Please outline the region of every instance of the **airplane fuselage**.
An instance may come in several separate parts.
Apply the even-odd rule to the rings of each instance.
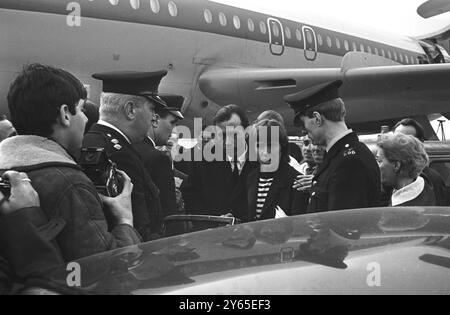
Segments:
[[[419,64],[427,57],[419,42],[406,38],[393,38],[365,33],[357,29],[329,28],[222,4],[204,0],[146,0],[97,0],[63,1],[39,0],[35,1],[13,0],[1,0],[0,5],[0,89],[2,96],[0,100],[0,112],[7,112],[6,97],[8,87],[18,71],[24,64],[37,62],[61,67],[73,73],[88,86],[91,100],[98,102],[101,91],[101,83],[91,78],[92,73],[107,71],[132,70],[170,70],[168,75],[163,81],[159,91],[180,94],[186,98],[183,109],[188,117],[187,125],[193,117],[201,117],[209,121],[220,106],[231,101],[240,102],[253,117],[263,109],[275,108],[289,117],[292,113],[282,99],[255,104],[239,96],[241,91],[236,90],[236,98],[229,99],[209,94],[198,82],[205,72],[217,69],[289,69],[333,69],[339,72],[345,55],[352,51],[361,53],[377,60],[377,65],[408,65]],[[350,121],[359,122],[389,118],[389,113],[371,113],[370,117],[350,114]],[[307,82],[310,86],[314,83],[314,79]],[[317,71],[317,82],[321,76]],[[82,19],[76,20],[79,13]]]

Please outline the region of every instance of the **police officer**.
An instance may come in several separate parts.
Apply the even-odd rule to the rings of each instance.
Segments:
[[[312,180],[310,191],[311,197],[307,213],[359,208],[373,207],[378,205],[381,186],[380,171],[374,156],[364,143],[359,142],[358,136],[348,128],[345,122],[346,111],[344,103],[340,97],[338,88],[342,85],[342,81],[338,80],[311,87],[296,94],[286,96],[285,100],[295,111],[295,124],[305,129],[315,145],[322,145],[326,147],[326,154],[323,163]]]
[[[157,149],[156,147],[166,146],[177,123],[184,118],[181,112],[181,108],[184,101],[184,97],[176,95],[165,95],[160,97],[166,102],[168,106],[157,106],[155,110],[157,118],[157,120],[153,122],[146,139],[136,147],[141,156],[145,166],[150,175],[160,192],[160,198],[162,207],[163,217],[173,215],[178,212],[177,207],[176,189],[175,184],[174,171],[172,161],[168,154]]]
[[[126,172],[131,179],[134,186],[132,194],[132,205],[135,227],[145,242],[160,237],[162,225],[161,208],[158,190],[145,168],[140,156],[133,145],[142,142],[147,135],[152,122],[156,119],[155,114],[155,105],[166,107],[165,102],[158,96],[158,87],[161,80],[167,74],[166,70],[158,72],[117,72],[96,74],[92,77],[103,81],[103,92],[101,96],[100,120],[94,124],[84,138],[83,147],[100,147],[105,148],[111,160],[117,164],[118,168]]]

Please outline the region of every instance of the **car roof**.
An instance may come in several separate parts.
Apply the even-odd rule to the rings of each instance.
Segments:
[[[78,261],[82,275],[82,289],[95,293],[110,294],[258,294],[345,293],[355,294],[416,293],[431,293],[450,294],[450,208],[375,208],[322,213],[248,223],[172,237],[96,255]],[[379,268],[385,283],[381,287],[369,285],[370,271]],[[53,272],[55,280],[65,279],[67,273],[66,269]]]

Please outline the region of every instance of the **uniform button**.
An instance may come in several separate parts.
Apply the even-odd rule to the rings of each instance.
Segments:
[[[311,196],[314,197],[316,194],[314,191]]]
[[[312,185],[315,186],[317,183],[317,181],[314,181]]]

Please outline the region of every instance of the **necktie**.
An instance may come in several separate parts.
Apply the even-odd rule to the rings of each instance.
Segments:
[[[233,183],[237,183],[239,179],[239,174],[240,176],[239,171],[238,164],[237,160],[234,160],[233,163],[234,166],[232,178],[233,178]]]

